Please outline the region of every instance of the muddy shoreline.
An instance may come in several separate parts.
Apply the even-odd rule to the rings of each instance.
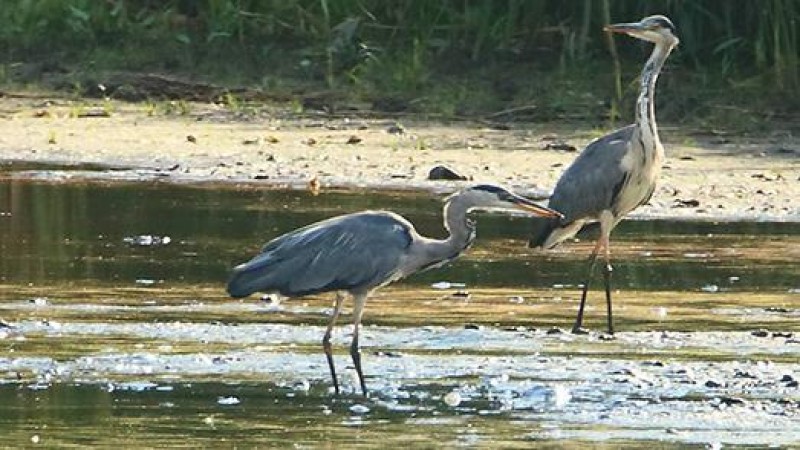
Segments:
[[[31,162],[51,167],[16,173],[12,176],[56,181],[87,180],[232,184],[239,186],[304,189],[317,184],[323,193],[326,189],[421,190],[444,194],[472,181],[498,181],[533,197],[545,197],[564,170],[590,140],[610,130],[585,124],[514,123],[492,124],[480,121],[429,121],[408,117],[331,116],[320,113],[299,115],[281,107],[262,107],[257,110],[236,110],[208,104],[135,104],[100,101],[6,97],[0,100],[0,161],[8,172]],[[667,155],[659,186],[650,204],[636,210],[631,217],[706,220],[800,221],[800,139],[788,131],[778,131],[756,138],[719,132],[704,132],[665,124],[660,128]],[[466,177],[468,181],[428,181],[430,169],[441,164]],[[86,164],[113,170],[46,170]],[[165,112],[167,107],[180,108],[181,113]]]

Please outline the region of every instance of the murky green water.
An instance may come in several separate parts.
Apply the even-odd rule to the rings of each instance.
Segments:
[[[224,282],[229,268],[251,256],[266,240],[287,231],[330,216],[363,209],[389,208],[410,218],[423,234],[441,237],[440,201],[427,195],[334,192],[318,196],[302,191],[244,190],[183,187],[156,183],[106,186],[6,182],[0,185],[0,210],[5,211],[0,232],[0,269],[6,281],[18,283],[45,283],[86,280],[133,285],[136,279],[153,279],[167,284]],[[730,276],[739,276],[732,289],[780,291],[796,287],[800,223],[681,223],[658,221],[623,221],[613,236],[616,272],[614,281],[619,288],[694,290],[708,284],[726,285]],[[589,248],[572,246],[551,254],[538,254],[524,247],[530,219],[483,215],[479,218],[477,250],[442,270],[413,277],[405,283],[420,285],[439,279],[476,282],[485,286],[539,287],[582,282],[583,261]],[[126,244],[123,239],[142,235],[170,236],[170,245],[141,246]]]
[[[319,342],[331,309],[326,295],[269,306],[255,298],[233,302],[222,291],[229,267],[248,258],[269,238],[316,220],[361,209],[387,207],[410,218],[425,235],[441,236],[440,201],[427,194],[328,191],[319,196],[299,191],[180,186],[160,183],[114,184],[82,183],[54,184],[7,179],[0,184],[0,317],[15,327],[0,330],[0,446],[57,446],[286,447],[526,447],[536,445],[582,448],[693,448],[715,443],[758,447],[763,444],[796,445],[800,440],[800,268],[800,223],[690,223],[626,221],[614,233],[617,340],[548,332],[549,327],[571,325],[590,241],[585,239],[544,255],[525,248],[527,217],[478,216],[478,242],[469,253],[446,268],[422,274],[384,290],[368,303],[362,345],[371,397],[333,396]],[[345,372],[345,390],[353,389],[346,350],[349,327],[345,317],[335,339],[338,363]],[[599,329],[605,320],[600,291],[591,292],[588,324]],[[439,280],[467,283],[468,299],[429,286]]]

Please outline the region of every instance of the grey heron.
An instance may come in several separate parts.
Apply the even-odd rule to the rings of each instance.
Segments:
[[[610,233],[626,214],[649,201],[654,191],[664,156],[664,150],[657,131],[654,104],[654,92],[657,78],[667,57],[680,40],[675,36],[676,28],[666,16],[654,15],[637,22],[608,25],[604,30],[623,34],[654,43],[654,48],[641,73],[640,90],[637,100],[634,123],[590,142],[560,178],[547,206],[562,213],[564,218],[539,222],[530,242],[530,246],[548,249],[572,237],[588,222],[599,222],[600,235],[589,258],[589,267],[573,332],[580,333],[587,293],[598,253],[603,249],[605,257],[604,279],[607,308],[608,333],[613,334],[612,305],[611,294]]]
[[[363,395],[367,395],[361,364],[359,345],[359,327],[367,297],[373,290],[420,271],[440,266],[458,256],[470,246],[475,238],[475,224],[466,216],[471,210],[499,208],[507,209],[516,207],[544,217],[557,217],[561,215],[499,186],[484,184],[467,188],[449,197],[443,207],[444,225],[450,236],[442,240],[421,236],[410,222],[401,216],[388,211],[365,211],[335,217],[312,224],[280,236],[268,242],[256,257],[235,267],[228,282],[227,291],[232,297],[241,298],[256,292],[276,293],[288,297],[297,297],[332,291],[336,292],[335,307],[322,341],[336,394],[339,389],[330,343],[331,332],[342,309],[345,291],[354,297],[353,319],[354,327],[350,351]]]

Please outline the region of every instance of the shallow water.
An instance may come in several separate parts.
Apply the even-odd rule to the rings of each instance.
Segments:
[[[2,224],[0,268],[6,281],[25,283],[48,283],[84,280],[134,286],[137,279],[152,279],[165,284],[224,282],[229,267],[250,257],[266,240],[287,231],[330,216],[363,209],[389,208],[410,218],[423,234],[441,237],[440,200],[426,194],[359,192],[330,192],[316,197],[304,191],[214,189],[160,184],[51,184],[22,181],[0,183],[0,208]],[[624,221],[614,233],[613,244],[616,286],[621,288],[694,290],[710,283],[726,288],[781,292],[797,286],[796,260],[800,255],[800,223],[695,223],[660,221]],[[524,246],[530,218],[481,215],[478,222],[479,239],[471,253],[440,271],[423,273],[408,280],[405,284],[426,285],[437,279],[477,282],[484,286],[536,287],[580,283],[591,240],[541,255]],[[170,237],[170,245],[135,245],[125,240],[142,236]],[[729,277],[739,277],[732,284]]]
[[[443,269],[422,274],[380,291],[367,305],[362,345],[370,399],[355,395],[347,348],[351,328],[345,316],[333,340],[346,394],[334,397],[319,342],[332,309],[330,296],[316,296],[275,305],[254,299],[228,300],[222,289],[229,267],[250,257],[268,238],[319,219],[359,209],[388,207],[410,218],[424,234],[441,235],[440,201],[425,193],[326,192],[316,197],[307,192],[153,183],[46,183],[7,179],[0,185],[0,316],[13,327],[0,327],[0,445],[289,446],[347,445],[351,447],[409,446],[527,446],[535,443],[565,446],[683,448],[717,443],[748,446],[800,444],[800,268],[800,224],[625,221],[614,233],[616,339],[609,341],[595,333],[579,337],[551,327],[568,328],[574,316],[590,238],[542,255],[524,247],[528,218],[478,214],[478,242],[468,254]],[[600,331],[605,321],[601,292],[592,290],[586,324]],[[439,280],[466,284],[462,291],[432,287]]]

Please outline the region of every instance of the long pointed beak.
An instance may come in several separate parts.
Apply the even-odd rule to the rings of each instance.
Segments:
[[[622,33],[627,33],[639,31],[643,31],[644,27],[641,23],[635,22],[637,23],[622,23],[606,25],[603,30],[609,32]]]
[[[563,218],[563,215],[557,211],[540,205],[532,201],[520,196],[516,196],[511,199],[511,202],[520,209],[530,212],[537,216],[553,218]]]

